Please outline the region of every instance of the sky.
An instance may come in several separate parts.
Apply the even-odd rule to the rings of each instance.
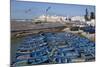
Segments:
[[[89,13],[90,12],[95,12],[95,6],[91,5],[82,5],[68,4],[64,4],[50,3],[36,2],[29,2],[19,1],[11,0],[11,19],[32,19],[38,17],[42,15],[45,15],[46,14],[46,10],[49,6],[50,7],[48,11],[47,10],[47,15],[51,15],[64,16],[81,16],[85,15],[85,10],[87,7]]]

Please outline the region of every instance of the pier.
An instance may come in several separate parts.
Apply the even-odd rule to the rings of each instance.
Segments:
[[[17,36],[24,35],[33,34],[41,32],[57,32],[61,31],[65,28],[67,27],[67,26],[63,24],[58,22],[57,24],[57,22],[53,23],[43,23],[35,24],[32,22],[13,22],[15,21],[11,22],[11,33],[12,37],[13,35]]]

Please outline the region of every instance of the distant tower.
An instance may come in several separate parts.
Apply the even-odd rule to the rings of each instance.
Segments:
[[[85,16],[85,21],[88,21],[89,19],[88,15],[89,17],[87,7],[85,10],[85,14],[84,18]]]
[[[90,17],[91,19],[95,19],[95,13],[93,12],[89,13],[91,14]]]

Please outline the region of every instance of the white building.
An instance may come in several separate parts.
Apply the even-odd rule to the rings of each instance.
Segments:
[[[66,21],[66,17],[60,16],[55,16],[57,15],[51,16],[47,15],[49,16],[41,15],[43,16],[39,16],[35,21],[41,21],[54,22],[61,22],[61,23]]]
[[[85,21],[85,20],[84,16],[73,16],[75,17],[71,17],[71,21],[79,23],[80,27],[82,25],[83,27],[84,25],[82,24],[86,23],[84,24],[95,26],[95,19],[93,19],[89,21]],[[81,25],[80,24],[81,22]]]
[[[90,21],[85,22],[89,25],[95,26],[95,20],[93,19]]]
[[[75,25],[81,26],[85,26],[83,25],[86,24],[90,25],[95,26],[95,20],[87,21],[86,23],[84,16],[75,16],[71,17],[58,16],[54,15],[52,16],[46,15],[48,16],[42,15],[40,16],[36,19],[35,20],[35,21],[39,21],[46,22],[44,21],[51,22],[59,22],[65,24],[65,23],[69,23],[73,22],[71,23],[75,23]],[[71,22],[69,21],[69,17],[71,20]],[[66,20],[66,18],[67,18],[67,19]]]
[[[71,21],[74,21],[85,22],[84,16],[73,16],[72,18],[71,16]]]

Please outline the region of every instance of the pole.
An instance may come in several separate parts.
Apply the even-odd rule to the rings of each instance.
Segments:
[[[46,23],[47,21],[47,14],[48,10],[52,7],[48,7],[46,10],[45,21]]]

